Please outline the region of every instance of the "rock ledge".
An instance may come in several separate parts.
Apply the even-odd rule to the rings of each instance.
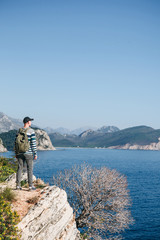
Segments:
[[[32,239],[37,240],[76,240],[80,239],[79,232],[76,227],[76,223],[74,218],[73,211],[69,204],[67,200],[67,196],[65,191],[55,186],[50,186],[41,191],[42,197],[37,204],[33,206],[22,220],[18,225],[21,232],[21,239],[24,240]]]
[[[22,190],[20,191],[15,190],[16,186],[15,182],[16,180],[16,174],[14,173],[4,182],[0,184],[0,188],[3,189],[6,187],[10,187],[14,191],[16,192],[17,200],[12,206],[13,210],[17,211],[20,216],[21,222],[17,225],[21,233],[21,240],[79,240],[80,236],[79,232],[76,226],[75,218],[73,212],[73,210],[70,206],[67,200],[67,195],[65,191],[55,186],[47,186],[42,190],[38,189],[35,191],[28,191],[28,189],[22,188]],[[26,201],[35,197],[38,197],[38,201],[33,205],[33,204],[28,205]],[[22,175],[23,180],[27,179],[27,172]],[[32,181],[36,181],[36,177],[34,176]]]

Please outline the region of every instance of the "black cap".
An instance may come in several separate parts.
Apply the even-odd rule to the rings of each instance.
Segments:
[[[30,117],[25,117],[23,120],[23,122],[24,124],[30,121],[31,121],[35,120],[30,118]]]

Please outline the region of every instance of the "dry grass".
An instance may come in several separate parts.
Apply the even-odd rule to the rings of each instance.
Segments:
[[[49,185],[47,184],[45,184],[44,181],[38,178],[37,178],[35,182],[34,183],[35,187],[41,189],[45,188],[45,187]]]
[[[32,204],[36,204],[38,202],[39,198],[38,196],[35,196],[30,198],[25,202]]]
[[[4,199],[10,202],[13,202],[17,200],[15,192],[11,189],[11,188],[8,187],[4,188],[4,189],[0,191],[0,195],[3,196]]]

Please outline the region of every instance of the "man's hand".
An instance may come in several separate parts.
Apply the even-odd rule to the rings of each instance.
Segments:
[[[34,160],[37,160],[37,156],[34,156]]]

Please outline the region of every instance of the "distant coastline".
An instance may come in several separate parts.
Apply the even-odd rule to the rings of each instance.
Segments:
[[[77,147],[79,146],[75,147],[64,147],[66,146],[60,147],[61,146],[56,147],[56,150],[71,149],[75,148],[76,149],[106,149],[115,150],[113,149],[118,150],[144,150],[149,151],[147,150],[154,151],[158,151],[160,150],[159,146],[158,148],[153,146],[156,144],[154,142],[152,146],[152,144],[150,145],[143,145],[145,146],[139,145],[133,145],[127,144],[123,146],[119,146],[103,147]]]

